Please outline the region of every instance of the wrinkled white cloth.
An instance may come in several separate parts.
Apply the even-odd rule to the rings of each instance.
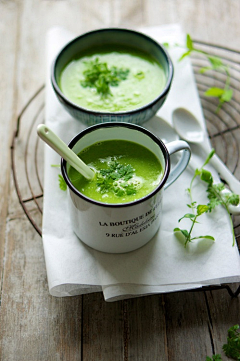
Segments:
[[[138,296],[197,288],[207,285],[213,285],[229,282],[238,282],[240,278],[240,266],[238,250],[236,246],[232,247],[232,235],[229,219],[224,209],[220,207],[210,214],[201,216],[201,222],[194,227],[194,235],[204,235],[209,234],[215,237],[215,242],[204,240],[197,240],[185,248],[182,242],[173,231],[174,227],[189,228],[189,220],[184,220],[179,224],[178,219],[188,212],[187,204],[189,200],[186,190],[194,173],[190,166],[176,182],[165,191],[163,207],[163,217],[160,230],[148,244],[140,249],[126,254],[107,254],[96,251],[83,244],[72,231],[67,208],[67,194],[59,189],[58,182],[59,169],[51,167],[52,164],[59,164],[60,158],[53,150],[45,145],[44,169],[43,243],[50,295],[59,297],[76,295],[94,292],[102,292],[106,301],[111,301]],[[196,115],[205,130],[205,125],[191,64],[188,58],[178,62],[183,50],[173,46],[168,50],[173,61],[175,70],[173,83],[168,98],[156,117],[144,124],[148,128],[164,139],[171,140],[162,125],[161,117],[170,125],[172,111],[177,107],[185,107]],[[80,34],[72,34],[62,28],[51,28],[47,35],[47,50],[46,109],[45,118],[46,124],[67,143],[71,140],[73,136],[85,127],[81,122],[72,118],[63,108],[55,96],[50,81],[50,69],[52,61],[59,50],[72,38]],[[185,36],[179,25],[175,24],[139,30],[154,38],[161,43],[165,42],[185,44]],[[194,198],[202,203],[207,202],[205,185],[196,182],[194,188]],[[202,165],[205,155],[198,153],[198,148],[192,147],[195,164]],[[206,139],[206,148],[210,151],[210,144]],[[217,174],[210,168],[217,180]],[[173,132],[172,137],[177,136]]]

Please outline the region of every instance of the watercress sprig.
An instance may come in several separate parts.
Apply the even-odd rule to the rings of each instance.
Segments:
[[[224,86],[222,88],[218,87],[211,87],[206,90],[204,94],[210,97],[214,97],[218,98],[218,104],[216,112],[220,109],[224,102],[228,102],[232,99],[233,91],[230,87],[230,75],[229,66],[222,61],[218,56],[213,56],[202,50],[196,48],[192,39],[190,35],[187,33],[185,47],[187,50],[183,53],[179,59],[180,62],[182,60],[193,53],[198,53],[206,57],[209,63],[209,66],[203,67],[198,72],[203,73],[209,70],[214,70],[219,71],[224,73],[226,77]],[[163,44],[168,47],[169,46],[168,42]],[[175,46],[182,47],[180,44],[175,44]]]
[[[240,360],[240,334],[238,330],[239,329],[239,325],[232,326],[234,327],[229,328],[228,332],[227,343],[223,345],[223,347],[222,348],[225,353],[226,356],[231,358],[235,360]]]
[[[174,232],[181,232],[185,238],[185,246],[194,240],[203,238],[214,241],[214,237],[208,235],[202,236],[192,237],[192,233],[194,225],[199,222],[197,220],[202,214],[212,212],[216,206],[220,205],[224,207],[228,213],[231,225],[233,241],[233,246],[235,243],[235,238],[233,224],[231,216],[229,209],[229,205],[233,205],[235,206],[239,204],[239,195],[229,192],[225,193],[224,191],[225,187],[223,183],[215,183],[211,172],[205,169],[205,165],[207,165],[214,154],[216,150],[212,149],[206,159],[201,168],[196,169],[193,177],[187,190],[190,197],[191,203],[186,205],[192,210],[192,213],[187,213],[177,221],[181,222],[182,219],[187,218],[191,221],[191,225],[189,231],[185,229],[181,229],[178,227],[174,228]],[[194,180],[198,177],[208,185],[206,190],[209,201],[207,205],[198,205],[196,201],[193,200],[192,189]]]
[[[227,357],[228,357],[235,360],[240,360],[240,334],[238,330],[239,329],[239,325],[238,324],[229,328],[228,331],[227,343],[222,346],[222,349]],[[222,358],[220,354],[216,354],[211,357],[207,356],[205,361],[222,361]]]
[[[181,232],[185,238],[185,246],[186,248],[187,244],[191,242],[196,239],[206,239],[210,240],[215,241],[214,237],[210,235],[202,235],[194,237],[192,237],[192,232],[195,224],[198,223],[197,219],[203,214],[209,211],[209,206],[207,205],[198,205],[196,201],[193,200],[192,189],[194,181],[198,176],[202,177],[205,179],[207,179],[207,177],[205,178],[205,172],[204,167],[210,160],[216,151],[212,150],[207,157],[201,168],[195,170],[195,172],[190,184],[189,188],[187,188],[187,191],[190,197],[191,203],[186,205],[191,209],[192,213],[187,213],[177,221],[181,222],[182,219],[186,218],[190,219],[191,223],[192,223],[190,227],[189,231],[185,229],[181,229],[178,227],[174,228],[174,232]]]

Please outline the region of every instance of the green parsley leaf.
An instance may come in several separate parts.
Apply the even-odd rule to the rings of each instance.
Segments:
[[[230,204],[234,206],[237,206],[239,204],[240,200],[240,198],[238,194],[231,193],[226,195],[227,201]]]
[[[97,184],[100,188],[100,192],[104,194],[110,192],[116,193],[115,194],[120,197],[126,195],[135,195],[137,190],[135,185],[130,181],[134,174],[134,170],[132,166],[128,164],[126,165],[121,164],[115,160],[113,160],[109,163],[109,167],[105,169],[101,169],[97,174]]]
[[[235,360],[240,360],[240,334],[238,330],[239,329],[239,325],[236,325],[232,327],[228,330],[227,344],[224,344],[222,348],[225,353],[226,356],[231,358]]]
[[[217,355],[213,355],[212,358],[208,356],[206,357],[206,361],[222,361],[221,355],[219,354],[215,354]]]

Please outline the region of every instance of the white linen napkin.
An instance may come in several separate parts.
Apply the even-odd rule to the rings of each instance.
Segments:
[[[201,223],[195,226],[194,235],[209,234],[215,237],[215,242],[204,240],[196,241],[185,248],[173,231],[174,227],[189,228],[189,220],[184,220],[178,225],[178,219],[188,212],[186,204],[190,201],[185,190],[189,185],[194,172],[189,167],[176,182],[165,191],[163,206],[163,217],[160,230],[148,244],[140,249],[126,254],[107,254],[96,251],[83,244],[72,231],[67,208],[67,194],[59,189],[58,182],[59,169],[50,166],[60,163],[60,157],[46,145],[44,159],[44,181],[43,234],[43,243],[50,295],[62,297],[102,291],[106,301],[110,301],[150,294],[176,291],[197,288],[207,285],[219,284],[227,282],[236,282],[240,280],[240,266],[238,250],[236,246],[232,247],[232,237],[229,219],[224,209],[220,207],[210,214],[201,216]],[[158,116],[164,119],[170,124],[172,111],[177,107],[185,107],[196,115],[205,129],[205,125],[190,60],[186,58],[181,62],[177,61],[183,50],[179,48],[174,47],[169,50],[175,69],[173,84],[166,102],[155,117],[143,125],[161,137],[161,122]],[[53,59],[58,51],[75,35],[62,28],[51,28],[47,35],[47,68],[46,91],[46,107],[45,120],[47,125],[67,143],[71,140],[73,136],[86,127],[79,121],[74,119],[66,112],[58,101],[53,91],[50,81],[50,67]],[[185,37],[179,25],[173,25],[141,29],[140,30],[160,42],[179,43],[185,44]],[[194,198],[203,204],[207,204],[206,187],[201,183],[194,185]],[[204,160],[201,155],[193,153],[193,157],[200,167]],[[210,143],[206,139],[206,148],[210,151]],[[217,180],[217,174],[210,168]]]

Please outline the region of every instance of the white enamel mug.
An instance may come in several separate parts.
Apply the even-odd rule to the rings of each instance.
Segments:
[[[164,191],[170,185],[180,176],[187,166],[189,162],[191,154],[189,145],[185,141],[177,140],[165,145],[159,138],[149,131],[141,126],[129,123],[119,122],[113,122],[111,123],[101,123],[87,128],[74,137],[68,146],[77,154],[94,143],[109,140],[125,140],[137,143],[146,147],[156,155],[160,162],[164,170],[163,176],[158,186],[149,194],[142,198],[132,202],[117,204],[106,204],[89,198],[84,195],[72,185],[68,176],[68,172],[69,166],[66,161],[62,159],[61,164],[61,170],[68,187],[69,212],[72,225],[74,231],[81,241],[96,250],[109,253],[123,253],[135,250],[143,246],[151,240],[158,230],[160,226],[162,216],[162,202]],[[170,155],[182,150],[180,159],[176,166],[170,171]]]

